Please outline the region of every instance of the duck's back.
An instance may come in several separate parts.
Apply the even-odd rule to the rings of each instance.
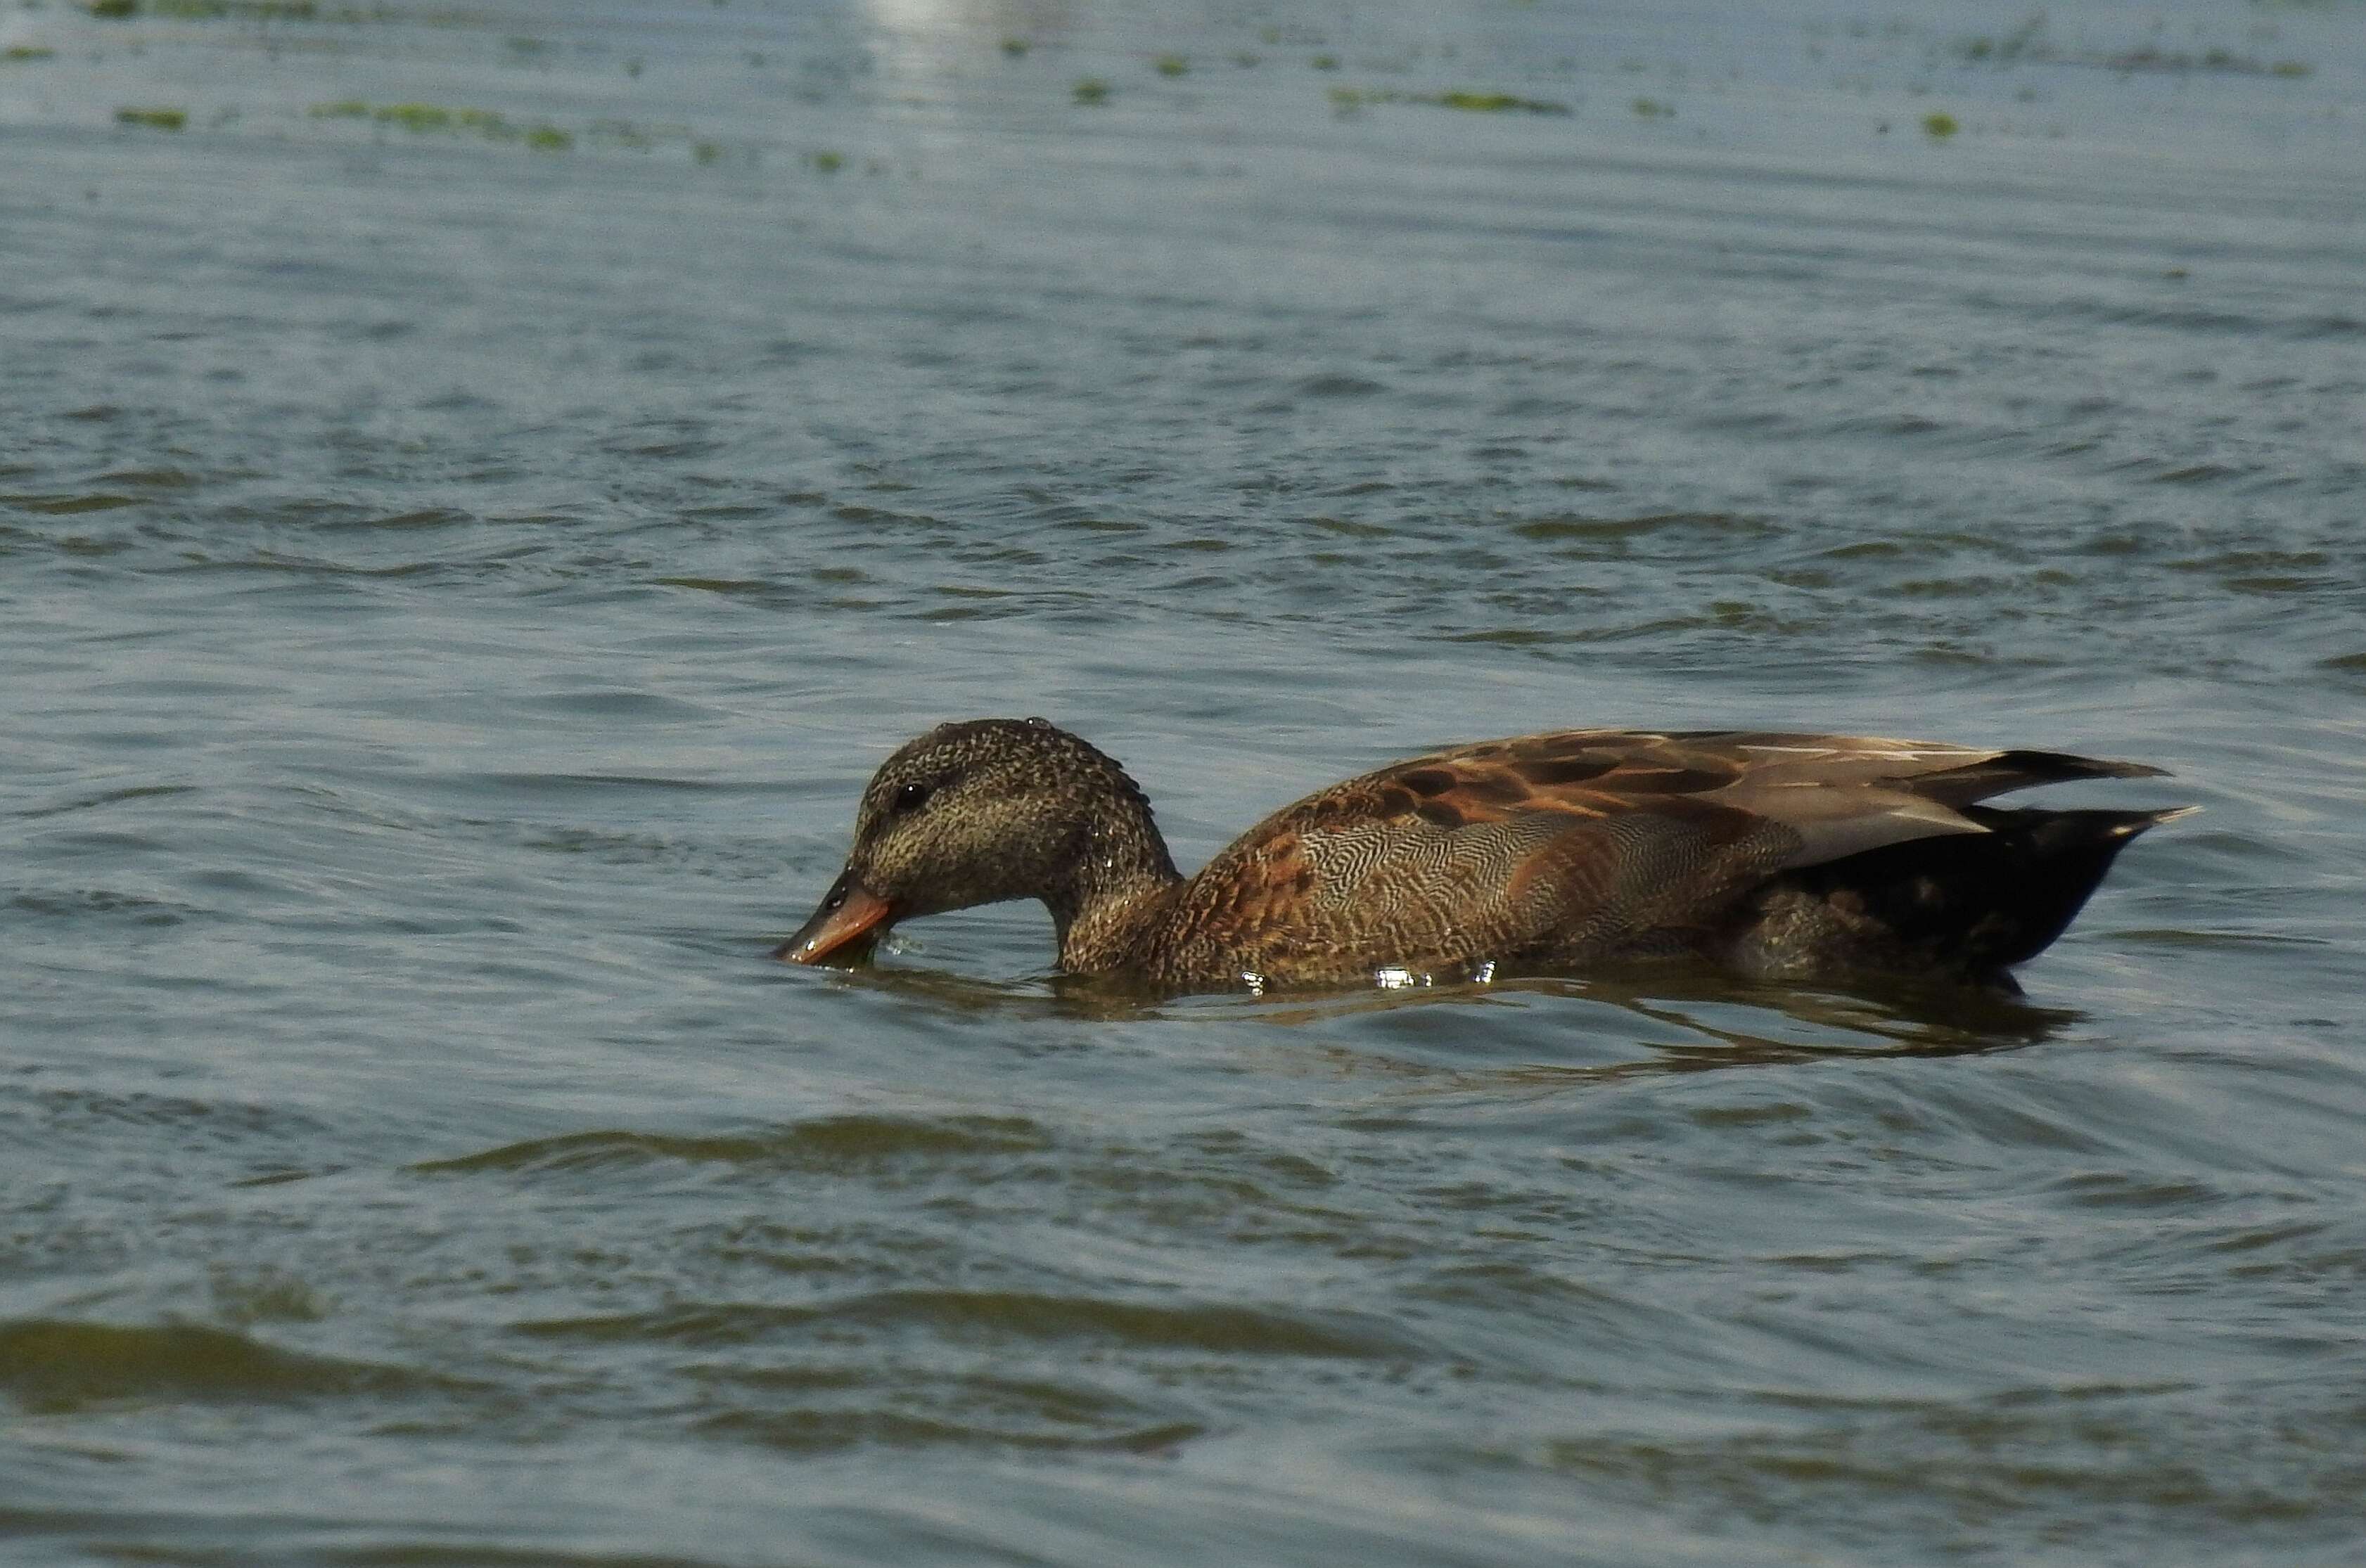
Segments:
[[[1740,732],[1660,733],[1571,731],[1471,745],[1400,762],[1324,790],[1272,814],[1176,890],[1134,938],[1127,967],[1168,985],[1223,983],[1248,974],[1279,983],[1352,980],[1385,967],[1448,974],[1482,962],[1576,964],[1627,953],[1698,951],[1774,968],[1749,932],[1786,878],[1942,835],[1995,835],[2009,818],[2153,817],[2150,813],[1975,812],[1962,809],[2005,790],[2067,779],[2153,774],[2157,769],[2043,752],[1989,750],[1872,738]],[[1814,963],[1816,944],[1831,941],[1793,899],[1780,907],[1787,935],[1778,956]],[[1865,902],[1846,876],[1827,878],[1813,901]],[[2060,917],[2067,921],[2109,862],[2106,853]],[[1960,852],[1945,858],[1958,880],[1971,876]],[[1883,874],[1914,879],[1910,856]],[[1854,931],[1853,959],[1878,952]],[[1998,967],[1976,953],[1965,968]]]

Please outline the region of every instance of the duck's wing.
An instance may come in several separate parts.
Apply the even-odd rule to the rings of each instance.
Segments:
[[[1816,865],[1881,846],[1939,834],[1988,831],[1956,810],[2003,793],[2046,784],[2097,778],[2158,776],[2158,767],[2046,751],[1972,747],[1890,738],[1757,732],[1571,732],[1476,745],[1443,755],[1524,779],[1568,780],[1572,808],[1609,812],[1648,810],[1667,798],[1684,795],[1790,828],[1800,839],[1786,866]],[[1591,779],[1574,777],[1586,767],[1607,764]]]
[[[1222,949],[1215,963],[1311,977],[1348,973],[1371,962],[1447,961],[1543,951],[1572,957],[1710,924],[1743,892],[1773,874],[1925,836],[1988,831],[1955,809],[2011,790],[2074,778],[2143,776],[2158,770],[2047,752],[1985,749],[1876,738],[1766,733],[1571,731],[1471,745],[1406,760],[1324,790],[1274,814],[1222,852],[1182,890],[1174,915]]]

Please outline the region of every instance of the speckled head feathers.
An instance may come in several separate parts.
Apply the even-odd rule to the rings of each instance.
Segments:
[[[851,896],[871,918],[845,939],[872,935],[897,920],[1011,899],[1042,898],[1060,919],[1090,891],[1079,885],[1121,871],[1175,879],[1142,790],[1111,756],[1044,720],[996,718],[944,723],[901,746],[879,767],[862,797],[844,876],[832,896]],[[783,948],[783,956],[813,962],[844,944],[816,941],[835,935],[825,909]]]

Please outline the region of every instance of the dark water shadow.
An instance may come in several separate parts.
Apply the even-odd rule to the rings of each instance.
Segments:
[[[1108,977],[1043,973],[1013,980],[983,979],[939,969],[871,965],[805,973],[826,981],[976,1018],[1098,1024],[1259,1024],[1293,1031],[1420,1010],[1532,1009],[1539,1001],[1627,1015],[1641,1025],[1631,1040],[1650,1056],[1606,1064],[1538,1064],[1510,1070],[1556,1076],[1604,1077],[1857,1058],[1950,1057],[2022,1048],[2055,1038],[2085,1020],[2078,1010],[2034,1004],[2017,991],[1937,980],[1867,976],[1839,985],[1747,980],[1676,960],[1648,960],[1573,975],[1538,975],[1326,991],[1173,994]],[[1604,1025],[1594,1022],[1583,1032],[1599,1037]],[[1693,1041],[1671,1041],[1671,1032],[1696,1036]]]
[[[1714,1036],[1725,1047],[1856,1054],[1946,1054],[2036,1043],[2085,1016],[2073,1010],[2036,1006],[2017,993],[1944,981],[1867,977],[1842,985],[1754,980],[1668,960],[1600,969],[1580,975],[1531,975],[1444,986],[1380,990],[1280,1006],[1269,1014],[1278,1022],[1302,1023],[1401,1006],[1546,997],[1607,1006]],[[1704,1014],[1712,1010],[1753,1012],[1876,1042],[1859,1045],[1783,1038],[1717,1022]]]
[[[1846,990],[1734,980],[1721,983],[1714,975],[1641,985],[1624,976],[1582,981],[1538,980],[1510,982],[1518,991],[1575,996],[1657,1025],[1705,1036],[1697,1041],[1637,1040],[1649,1056],[1606,1063],[1521,1063],[1456,1075],[1461,1088],[1552,1092],[1575,1086],[1704,1071],[1859,1060],[1961,1058],[2023,1049],[2065,1035],[2086,1016],[2074,1010],[2036,1006],[2017,996],[1958,987],[1897,982]]]

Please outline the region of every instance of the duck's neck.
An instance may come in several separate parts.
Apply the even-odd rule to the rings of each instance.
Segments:
[[[1078,834],[1076,852],[1068,857],[1058,878],[1042,897],[1055,923],[1062,969],[1084,974],[1123,967],[1132,939],[1167,891],[1182,882],[1142,792],[1127,778],[1121,790],[1094,803]]]

